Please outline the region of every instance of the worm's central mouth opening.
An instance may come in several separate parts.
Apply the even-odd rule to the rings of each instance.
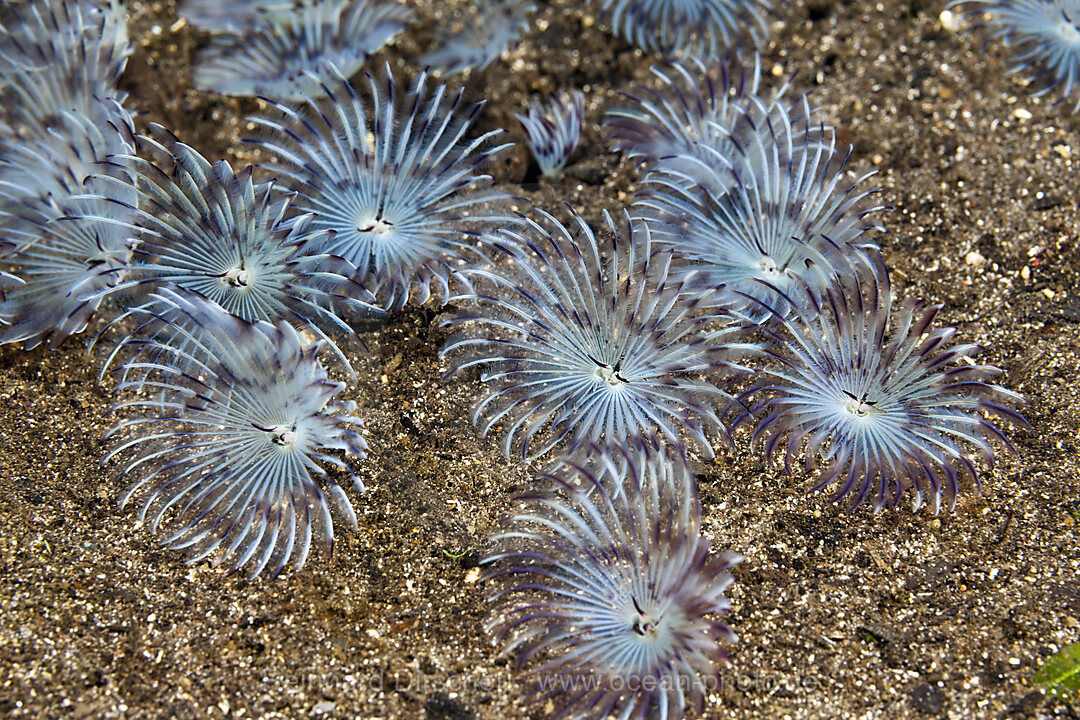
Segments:
[[[642,609],[636,599],[637,598],[631,597],[637,614],[633,619],[632,626],[633,631],[638,635],[642,637],[652,636],[657,633],[659,620],[653,618]]]
[[[249,285],[251,279],[250,273],[241,266],[233,268],[224,273],[223,278],[231,287],[245,287]]]
[[[759,277],[768,280],[773,280],[780,277],[782,272],[773,258],[768,255],[764,255],[758,260],[757,269]]]
[[[282,424],[265,427],[252,423],[253,427],[266,433],[273,444],[290,449],[296,443],[297,437],[297,427],[295,422],[290,424]]]
[[[394,223],[388,220],[385,216],[380,213],[375,213],[360,220],[357,224],[357,231],[360,232],[375,235],[383,235],[391,232],[394,228]]]
[[[607,364],[589,355],[590,360],[597,366],[593,371],[593,375],[602,380],[612,387],[618,387],[629,383],[629,380],[621,374],[621,360],[613,365]]]
[[[861,398],[844,390],[844,393],[848,398],[843,405],[844,410],[853,415],[860,418],[868,417],[873,411],[877,401],[870,401],[864,394]]]

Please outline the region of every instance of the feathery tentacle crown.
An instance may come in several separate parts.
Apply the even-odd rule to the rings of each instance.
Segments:
[[[117,275],[102,276],[102,271],[125,266],[131,258],[127,233],[113,222],[124,214],[106,198],[86,198],[88,174],[100,171],[98,163],[113,153],[132,151],[134,144],[130,113],[121,104],[125,96],[115,88],[129,52],[124,9],[120,3],[98,4],[73,0],[35,0],[5,7],[0,13],[0,113],[7,122],[0,122],[0,232],[5,240],[0,269],[14,272],[25,282],[8,288],[8,301],[0,310],[0,343],[22,342],[31,347],[47,338],[53,346],[82,329],[101,301],[97,291],[116,282]],[[117,190],[113,199],[131,201],[132,191]]]
[[[125,6],[118,0],[92,2],[88,0],[33,0],[16,5],[6,5],[0,13],[0,90],[4,92],[3,114],[10,125],[23,133],[44,134],[64,112],[91,119],[99,128],[112,121],[111,111],[124,102],[126,95],[117,90],[117,83],[131,51],[128,41]]]
[[[1007,47],[1014,49],[1014,59],[1008,73],[1028,73],[1026,79],[1035,83],[1037,98],[1062,85],[1062,101],[1070,101],[1080,88],[1080,0],[957,0],[948,5],[948,9],[959,8],[975,18],[975,25],[985,25],[993,36],[1002,40]],[[1080,97],[1071,108],[1073,113],[1080,111]]]
[[[543,175],[549,177],[557,176],[567,163],[579,141],[584,115],[584,93],[575,90],[569,94],[563,93],[553,96],[548,104],[536,99],[530,106],[528,116],[514,114],[525,131],[528,144]]]
[[[697,57],[704,59],[715,59],[738,47],[741,41],[748,38],[757,48],[765,45],[769,32],[769,17],[774,11],[774,0],[602,0],[602,7],[615,34],[645,50],[658,52],[668,56]]]
[[[529,14],[535,11],[536,5],[528,0],[479,0],[476,4],[476,16],[467,18],[461,28],[455,28],[443,36],[437,48],[418,58],[420,64],[444,75],[458,74],[468,70],[481,71],[517,43],[521,34],[527,30],[529,22]]]
[[[591,228],[572,209],[569,228],[539,209],[535,220],[523,217],[520,226],[505,227],[487,241],[500,260],[493,269],[478,268],[465,271],[472,282],[481,284],[476,293],[454,298],[462,306],[445,324],[468,324],[448,340],[441,353],[449,358],[448,376],[474,366],[483,366],[483,397],[472,414],[484,434],[501,424],[506,455],[518,440],[523,457],[528,457],[535,436],[540,444],[533,458],[561,446],[569,452],[591,440],[615,445],[657,431],[677,443],[684,431],[707,456],[713,456],[706,429],[723,429],[712,403],[731,398],[713,383],[696,377],[702,373],[738,368],[725,360],[725,349],[707,342],[701,330],[718,322],[713,290],[690,288],[691,278],[673,278],[672,254],[652,246],[648,227],[623,213],[618,226],[605,211],[606,240],[599,241]]]
[[[476,241],[469,237],[489,223],[505,221],[504,194],[484,189],[492,180],[479,169],[508,145],[491,145],[503,131],[499,129],[469,140],[468,132],[482,104],[465,105],[461,91],[450,92],[444,84],[427,93],[427,75],[423,72],[410,92],[400,92],[387,65],[383,79],[367,76],[368,94],[362,98],[340,74],[324,87],[325,99],[307,98],[299,109],[277,104],[281,118],[252,118],[267,132],[256,142],[279,160],[272,168],[297,194],[296,207],[313,215],[312,230],[333,231],[322,245],[323,251],[341,255],[357,267],[359,280],[374,293],[380,306],[397,310],[409,300],[422,305],[434,291],[438,297],[447,298],[451,277],[463,263],[474,258]]]
[[[333,528],[327,494],[355,530],[356,517],[342,487],[320,464],[328,464],[347,473],[356,492],[364,492],[363,483],[342,459],[325,453],[333,449],[358,458],[365,457],[366,444],[355,428],[363,423],[353,415],[355,403],[334,400],[345,384],[330,381],[317,356],[321,342],[306,343],[288,323],[246,322],[198,294],[163,287],[150,304],[132,313],[145,325],[157,326],[149,335],[125,340],[135,357],[122,370],[125,378],[117,390],[131,397],[114,408],[127,416],[107,434],[114,444],[105,461],[117,459],[124,463],[118,479],[135,482],[122,499],[124,506],[137,495],[141,500],[140,522],[149,521],[153,533],[165,528],[164,546],[188,551],[192,564],[208,557],[234,572],[243,568],[251,579],[267,569],[275,577],[290,560],[296,570],[304,565],[312,539],[332,548]],[[138,392],[148,385],[161,393],[152,398]]]
[[[493,549],[482,562],[491,567],[485,579],[496,587],[489,627],[506,654],[517,655],[517,665],[534,684],[536,702],[553,701],[555,717],[598,720],[611,717],[680,719],[689,711],[702,711],[706,694],[717,688],[719,667],[729,663],[722,646],[738,638],[717,616],[731,609],[724,593],[734,580],[727,571],[743,558],[735,553],[710,554],[710,543],[700,535],[700,514],[693,477],[680,451],[623,447],[613,452],[593,445],[590,463],[564,465],[557,473],[541,477],[550,490],[517,499],[517,512],[492,540]]]
[[[116,88],[129,52],[124,6],[114,0],[102,7],[87,0],[34,0],[4,8],[0,13],[0,116],[0,162],[0,180],[5,182],[5,197],[14,205],[51,193],[59,198],[82,192],[81,184],[96,163],[110,153],[131,151],[131,115],[122,105],[126,95]],[[27,162],[27,155],[36,155],[41,168]],[[56,180],[62,180],[64,187],[57,187]]]
[[[335,329],[350,335],[353,331],[337,313],[337,306],[364,311],[375,310],[364,301],[371,296],[353,278],[356,269],[343,258],[313,252],[328,233],[311,228],[311,215],[288,218],[292,196],[278,191],[271,182],[255,184],[250,167],[236,174],[225,160],[212,164],[159,125],[151,124],[151,136],[139,137],[145,154],[156,156],[157,163],[134,155],[114,156],[112,165],[128,173],[122,177],[99,176],[99,180],[119,186],[129,182],[138,194],[138,203],[130,208],[136,219],[128,226],[137,242],[135,262],[129,269],[132,279],[116,286],[115,291],[174,284],[200,293],[245,320],[276,322],[282,319],[320,335],[345,362],[345,357],[326,333]]]
[[[812,114],[805,96],[784,106],[783,98],[790,86],[790,80],[766,97],[761,86],[761,60],[756,55],[752,66],[721,61],[705,63],[696,58],[652,68],[655,86],[641,85],[624,94],[631,105],[607,110],[605,122],[609,136],[616,150],[645,166],[647,179],[660,172],[669,183],[679,180],[686,186],[720,182],[711,191],[718,196],[731,188],[732,172],[717,172],[715,168],[758,167],[765,161],[752,137],[768,132],[781,132],[791,126],[796,145],[805,139],[805,130],[811,122],[821,122]],[[823,126],[819,133],[824,136],[830,129]]]
[[[743,394],[746,399],[761,398],[750,413],[766,413],[754,429],[753,441],[764,441],[769,459],[782,449],[789,474],[792,460],[801,452],[805,455],[804,472],[811,473],[823,462],[814,490],[836,484],[835,501],[850,497],[852,510],[868,499],[876,510],[897,505],[904,493],[912,493],[915,509],[926,500],[936,514],[944,501],[951,510],[960,491],[959,477],[966,475],[978,490],[978,472],[967,448],[973,447],[992,469],[994,442],[1013,449],[1004,434],[986,416],[1001,418],[1021,427],[1028,423],[1009,406],[1024,402],[1020,395],[985,381],[1001,372],[990,366],[957,363],[982,351],[978,345],[951,344],[956,328],[930,329],[939,307],[909,301],[894,309],[888,274],[876,251],[849,248],[844,255],[845,264],[827,268],[811,263],[810,271],[821,275],[816,283],[796,275],[786,289],[773,285],[769,290],[785,300],[792,312],[778,310],[749,293],[743,296],[766,310],[778,324],[772,335],[771,362],[761,369],[766,378]]]
[[[86,196],[85,173],[102,170],[96,163],[117,145],[134,146],[133,131],[120,123],[101,132],[90,119],[66,115],[61,129],[48,141],[23,141],[0,155],[0,228],[10,244],[7,252],[0,252],[0,266],[10,266],[26,283],[10,290],[7,304],[0,306],[0,322],[9,327],[0,328],[0,343],[21,342],[30,347],[46,339],[55,347],[72,334],[82,331],[103,300],[102,291],[122,281],[132,258],[132,244],[125,224],[132,216],[120,203],[134,203],[135,191],[121,186],[102,188],[112,196]]]
[[[300,101],[321,94],[324,82],[331,81],[338,72],[349,78],[360,70],[366,58],[391,40],[412,18],[411,9],[391,0],[303,0],[288,14],[272,13],[266,16],[271,20],[251,34],[218,37],[200,56],[193,77],[198,88],[230,95],[258,96],[280,101]]]
[[[774,105],[770,122],[745,139],[732,138],[736,157],[750,161],[721,164],[697,163],[692,176],[672,166],[659,167],[646,178],[647,189],[641,193],[633,208],[653,229],[657,242],[668,245],[690,261],[689,271],[696,273],[707,287],[725,287],[728,300],[746,312],[760,311],[760,307],[740,300],[743,294],[754,296],[782,312],[784,304],[767,289],[771,286],[788,287],[792,273],[803,273],[807,259],[826,264],[837,248],[853,243],[872,244],[865,231],[884,228],[866,216],[882,208],[868,203],[874,191],[861,187],[872,172],[852,181],[845,170],[847,157],[837,153],[834,135],[828,128],[807,126],[798,132],[787,109]],[[689,176],[702,179],[697,186],[686,183]]]
[[[113,0],[102,7],[88,0],[34,0],[4,8],[0,13],[0,101],[0,163],[0,181],[5,182],[5,195],[15,207],[31,199],[51,194],[57,199],[83,192],[82,183],[97,162],[110,154],[132,150],[132,115],[122,105],[126,95],[116,88],[129,52],[124,6]]]
[[[66,204],[70,199],[101,188],[88,188],[88,177],[103,172],[100,163],[112,155],[132,153],[135,146],[133,126],[129,112],[113,100],[101,100],[93,116],[65,111],[55,116],[47,128],[36,127],[34,132],[23,137],[0,134],[0,211],[6,215],[0,222],[6,233],[12,229],[8,219],[35,213],[47,213],[43,206],[28,210],[26,206],[36,203]],[[22,244],[26,238],[20,235],[12,241]],[[66,214],[61,212],[51,216],[57,218]]]
[[[216,34],[251,32],[269,24],[279,24],[287,21],[290,14],[296,11],[299,1],[310,3],[312,0],[180,0],[177,9],[177,13],[197,28]]]

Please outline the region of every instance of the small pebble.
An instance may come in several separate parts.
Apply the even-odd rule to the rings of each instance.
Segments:
[[[912,704],[917,711],[930,715],[937,715],[941,713],[944,707],[945,699],[945,694],[941,689],[928,683],[924,683],[912,689],[911,696]]]
[[[961,16],[949,10],[945,10],[940,13],[939,18],[943,28],[947,31],[952,32],[958,32],[961,28]]]

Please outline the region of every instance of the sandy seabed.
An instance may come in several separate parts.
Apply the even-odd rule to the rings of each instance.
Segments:
[[[944,304],[941,321],[958,326],[960,338],[988,346],[983,360],[1006,370],[1002,383],[1026,396],[1032,429],[1010,433],[1019,451],[985,475],[982,495],[967,494],[952,513],[846,511],[820,495],[806,496],[807,480],[767,466],[741,435],[736,450],[697,466],[706,533],[716,547],[743,552],[727,620],[741,638],[730,650],[733,665],[707,703],[708,718],[1076,717],[1080,707],[1042,696],[1032,678],[1045,659],[1080,636],[1077,378],[1080,346],[1076,200],[1080,121],[1053,93],[1039,100],[1009,75],[1006,50],[942,28],[943,2],[830,2],[792,3],[762,57],[776,85],[791,74],[854,149],[849,167],[856,176],[876,168],[886,233],[878,237],[898,295]],[[369,458],[356,466],[369,491],[353,497],[360,531],[340,531],[332,557],[317,552],[302,571],[271,582],[245,582],[163,550],[117,501],[122,487],[102,465],[112,383],[98,382],[99,355],[86,355],[91,330],[57,350],[0,348],[0,712],[11,717],[427,718],[433,720],[540,718],[545,708],[525,705],[510,662],[497,656],[482,630],[485,591],[475,580],[479,548],[528,477],[524,466],[504,459],[494,438],[480,439],[468,418],[479,387],[476,375],[441,382],[439,308],[409,309],[359,333],[362,343],[345,344],[359,379],[348,391],[368,424]],[[600,122],[630,84],[645,79],[655,58],[610,37],[591,6],[559,0],[543,4],[531,35],[501,62],[467,79],[470,97],[488,100],[476,131],[502,127],[523,141],[513,117],[534,94],[578,86],[588,96],[584,138],[560,186],[537,182],[522,146],[492,171],[498,186],[550,210],[566,200],[591,220],[630,201],[636,171],[608,149]],[[177,25],[172,2],[135,2],[130,10],[135,51],[123,81],[142,123],[160,121],[209,157],[240,163],[259,160],[237,142],[258,102],[205,95],[191,88],[186,71],[205,37]],[[437,25],[461,3],[422,4],[418,22],[370,64],[386,61],[410,78]]]

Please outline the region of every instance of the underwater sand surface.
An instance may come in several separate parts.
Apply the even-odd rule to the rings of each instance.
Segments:
[[[944,30],[938,18],[945,2],[830,2],[793,3],[763,56],[776,84],[791,74],[854,148],[850,168],[858,175],[877,167],[887,233],[879,238],[897,294],[945,304],[940,321],[959,326],[961,338],[988,346],[984,361],[1005,369],[1003,384],[1026,395],[1032,430],[1009,432],[1020,452],[984,475],[982,495],[966,494],[952,513],[846,511],[821,494],[806,496],[807,480],[765,465],[743,434],[735,449],[697,467],[706,532],[716,548],[743,552],[727,620],[740,637],[722,687],[708,699],[706,718],[1077,717],[1080,707],[1043,697],[1032,676],[1050,654],[1080,638],[1078,451],[1080,338],[1077,166],[1080,161],[1080,119],[1050,96],[1037,100],[1006,73],[1006,50]],[[439,308],[429,306],[360,328],[360,343],[343,344],[359,378],[347,391],[368,423],[369,458],[356,466],[369,492],[351,496],[360,522],[355,534],[340,523],[333,555],[315,553],[301,572],[254,584],[164,551],[117,500],[124,487],[101,465],[112,382],[98,383],[100,354],[85,354],[99,322],[57,351],[0,347],[0,712],[6,717],[486,719],[540,718],[545,708],[526,705],[509,661],[496,655],[482,630],[485,593],[475,568],[484,539],[506,511],[508,497],[529,481],[522,464],[504,460],[495,438],[480,439],[468,419],[479,381],[475,373],[441,382]],[[522,146],[493,171],[499,187],[554,211],[564,199],[593,221],[631,199],[635,169],[608,150],[599,124],[606,109],[658,59],[609,37],[591,6],[561,0],[543,5],[532,33],[512,55],[467,79],[472,99],[489,99],[475,132],[501,126],[523,140],[513,117],[533,94],[580,86],[587,93],[586,131],[561,185],[538,182]],[[177,24],[172,2],[133,3],[131,32],[136,48],[123,82],[141,122],[160,121],[209,157],[252,162],[251,149],[236,143],[258,101],[224,99],[194,91],[185,73],[203,36]],[[414,76],[409,60],[426,50],[442,17],[461,3],[427,3],[406,35],[371,60]]]

